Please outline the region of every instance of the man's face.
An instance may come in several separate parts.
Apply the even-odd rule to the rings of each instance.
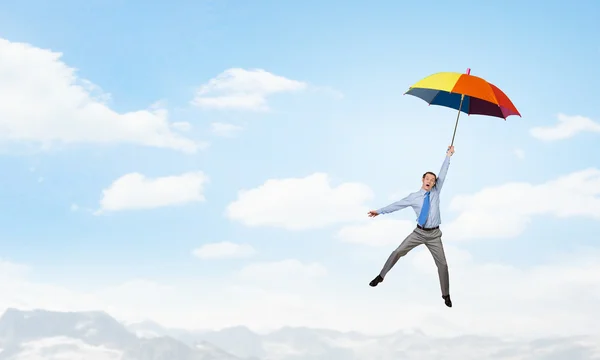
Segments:
[[[423,189],[427,191],[430,191],[431,189],[435,184],[435,176],[430,174],[426,174],[424,178],[422,180],[423,185]]]

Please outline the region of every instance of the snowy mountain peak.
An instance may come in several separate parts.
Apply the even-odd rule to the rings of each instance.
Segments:
[[[106,313],[101,311],[79,312],[61,312],[41,310],[22,311],[10,307],[0,318],[0,359],[45,359],[48,355],[52,358],[118,360],[236,360],[234,356],[208,343],[201,349],[195,348],[172,337],[159,336],[148,339],[138,337],[123,325]]]

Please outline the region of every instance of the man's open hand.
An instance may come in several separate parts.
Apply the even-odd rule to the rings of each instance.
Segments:
[[[446,156],[452,156],[454,153],[454,146],[449,146],[446,154],[448,155]]]
[[[371,217],[375,217],[379,215],[376,211],[372,210],[368,212],[368,216]]]

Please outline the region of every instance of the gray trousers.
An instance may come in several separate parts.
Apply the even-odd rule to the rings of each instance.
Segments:
[[[417,246],[423,244],[427,247],[432,255],[438,270],[439,279],[442,295],[449,295],[449,276],[448,267],[443,246],[441,239],[442,233],[440,229],[426,231],[416,227],[414,231],[406,237],[402,243],[391,253],[379,275],[384,278],[400,258],[404,256],[411,250]]]

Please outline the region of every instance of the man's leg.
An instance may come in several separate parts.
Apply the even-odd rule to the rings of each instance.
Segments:
[[[429,233],[425,242],[426,245],[433,257],[438,270],[440,286],[442,294],[447,306],[451,307],[452,305],[449,295],[449,274],[447,262],[443,245],[441,238],[441,230],[437,229]]]
[[[407,254],[411,250],[417,246],[423,243],[422,238],[419,234],[414,231],[408,235],[400,245],[391,253],[378,276],[370,282],[370,286],[375,287],[378,283],[382,282],[387,273],[389,272],[399,259]]]

